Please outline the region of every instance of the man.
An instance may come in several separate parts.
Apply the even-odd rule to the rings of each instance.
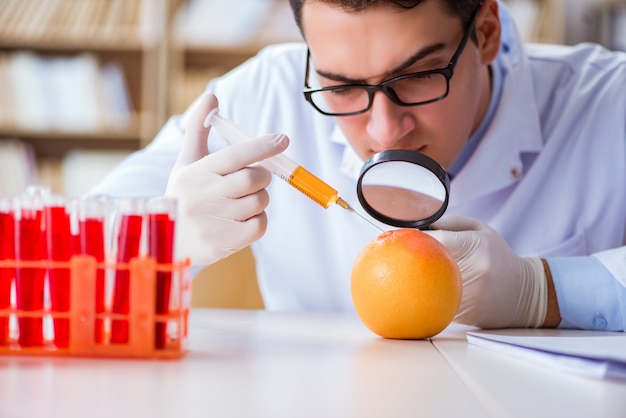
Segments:
[[[457,321],[482,327],[572,327],[623,331],[626,314],[626,162],[626,56],[591,45],[576,47],[522,45],[508,12],[495,0],[350,1],[346,0],[291,0],[291,4],[307,45],[294,44],[269,47],[244,65],[208,85],[209,93],[198,99],[183,118],[173,118],[148,148],[130,158],[95,190],[115,194],[169,195],[179,199],[181,245],[197,264],[209,264],[252,243],[260,286],[266,307],[272,310],[352,310],[349,285],[351,265],[360,249],[380,231],[337,207],[325,211],[281,181],[272,181],[267,170],[251,164],[286,150],[288,139],[283,135],[262,135],[272,132],[284,133],[291,141],[285,153],[337,189],[343,198],[354,205],[356,177],[365,158],[386,149],[407,149],[421,152],[439,162],[453,176],[448,213],[428,231],[448,248],[461,267],[464,285],[462,302]],[[230,145],[203,124],[207,115],[216,105],[219,97],[220,114],[236,122],[247,132],[258,137],[253,143]]]

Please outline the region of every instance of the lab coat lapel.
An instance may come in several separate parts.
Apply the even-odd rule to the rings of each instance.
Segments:
[[[520,52],[521,47],[518,43],[508,46],[503,58],[504,74],[503,90],[498,108],[485,134],[477,148],[464,167],[452,181],[449,205],[452,207],[501,190],[520,180],[524,175],[521,157],[521,152],[540,152],[543,141],[532,76],[526,56]]]

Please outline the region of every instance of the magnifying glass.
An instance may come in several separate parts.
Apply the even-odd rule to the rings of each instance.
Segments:
[[[361,170],[357,184],[357,193],[359,201],[366,212],[374,218],[384,223],[392,226],[425,229],[442,216],[448,205],[450,180],[446,171],[434,160],[419,152],[404,150],[387,150],[376,154],[366,161]]]

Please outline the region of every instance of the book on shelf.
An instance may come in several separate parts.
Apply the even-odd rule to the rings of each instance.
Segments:
[[[506,0],[505,3],[511,14],[514,20],[522,38],[526,41],[533,41],[538,39],[540,26],[539,23],[541,15],[541,6],[537,1],[519,0]]]
[[[626,2],[620,1],[614,1],[598,6],[592,14],[592,21],[594,40],[613,50],[626,51]]]
[[[51,0],[0,0],[0,40],[26,43],[36,41],[55,42],[59,41],[72,42],[85,42],[91,41],[103,43],[118,42],[123,39],[126,43],[134,41],[143,42],[154,40],[154,35],[158,35],[158,31],[153,30],[161,23],[158,14],[167,0]]]
[[[65,195],[78,197],[88,192],[97,184],[117,165],[131,153],[126,150],[97,150],[75,149],[68,152],[61,161],[62,190]]]
[[[53,192],[73,197],[80,197],[86,194],[97,184],[118,164],[131,153],[127,150],[100,150],[80,149],[76,148],[71,150],[60,158],[47,157],[37,159],[36,176],[37,184],[49,187]]]
[[[29,185],[38,183],[35,154],[31,146],[24,142],[16,139],[2,139],[0,142],[0,195],[9,196],[15,196],[21,194]]]
[[[131,153],[127,150],[98,150],[76,149],[71,150],[63,158],[36,158],[35,153],[31,145],[21,140],[3,137],[0,141],[0,196],[16,196],[22,194],[30,185],[41,185],[49,187],[53,192],[75,197],[79,197],[90,191],[105,175]]]
[[[522,38],[528,42],[532,42],[562,44],[566,43],[566,27],[573,15],[578,13],[576,7],[572,7],[572,11],[566,17],[566,0],[503,0],[510,12],[516,24]]]
[[[235,48],[250,45],[256,46],[273,42],[288,41],[300,39],[300,34],[295,24],[287,1],[281,0],[229,0],[228,2],[220,0],[187,0],[174,19],[175,36],[178,42],[190,46],[225,48]]]
[[[125,132],[131,129],[133,108],[122,69],[118,64],[112,61],[102,65],[94,55],[87,53],[64,57],[49,57],[39,56],[31,52],[19,51],[0,55],[0,109],[8,111],[0,117],[0,128],[17,129],[32,131],[52,131],[90,133],[107,131],[118,132]]]

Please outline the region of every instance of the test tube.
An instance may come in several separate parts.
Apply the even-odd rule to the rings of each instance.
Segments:
[[[172,273],[171,269],[174,258],[175,225],[177,213],[177,201],[171,198],[161,197],[152,199],[148,203],[148,254],[155,259],[157,264],[156,281],[156,300],[155,311],[156,315],[169,313],[169,309],[172,281]],[[157,321],[155,327],[155,349],[161,349],[166,346],[167,338],[167,322]],[[166,266],[167,271],[158,270],[160,266]]]
[[[8,197],[0,197],[0,260],[15,260],[15,220],[14,220],[12,199]],[[11,303],[11,288],[15,273],[14,267],[0,267],[0,311],[4,310],[8,313],[0,315],[0,345],[6,345],[9,341],[9,311]]]
[[[18,341],[22,348],[43,345],[43,316],[31,316],[26,313],[32,311],[43,311],[44,305],[44,283],[46,271],[45,267],[26,266],[16,268],[16,306],[20,313],[18,317],[19,336]],[[35,194],[31,195],[27,194],[20,197],[15,211],[16,225],[16,260],[31,262],[43,262],[46,256],[45,229],[43,203],[40,195]]]
[[[63,196],[57,195],[50,195],[45,206],[45,228],[48,259],[54,262],[69,263],[73,254],[71,224],[71,217],[76,216],[72,211],[71,200]],[[48,280],[50,291],[51,311],[57,313],[69,312],[70,306],[70,281],[71,271],[68,265],[61,267],[51,266],[48,270]],[[69,347],[69,319],[53,316],[54,338],[54,343],[58,348]]]
[[[68,197],[68,210],[70,214],[70,221],[71,243],[71,251],[73,255],[82,254],[81,245],[80,228],[79,224],[80,220],[79,207],[79,198]]]
[[[326,209],[333,204],[337,204],[345,209],[353,210],[344,200],[340,198],[337,191],[293,160],[281,153],[258,163],[263,166],[314,201],[321,206]],[[211,111],[207,117],[205,123],[212,126],[227,139],[235,143],[248,141],[253,138],[243,131],[231,121],[220,116],[217,108]]]
[[[116,252],[116,263],[121,264],[126,264],[140,255],[142,248],[143,223],[146,211],[145,204],[145,199],[137,198],[122,198],[117,203],[117,217],[115,237]],[[112,313],[128,315],[130,307],[130,271],[127,267],[117,266],[115,274],[112,308]],[[111,325],[111,343],[120,344],[126,344],[129,340],[129,323],[127,319],[113,319]]]
[[[96,269],[95,298],[95,313],[100,314],[104,313],[106,308],[105,291],[105,285],[106,271],[104,267],[106,253],[105,224],[108,206],[108,201],[104,196],[93,197],[89,196],[80,200],[79,205],[79,220],[80,252],[82,254],[94,257],[98,265]],[[105,329],[105,322],[103,318],[96,318],[94,337],[96,343],[104,343]]]

